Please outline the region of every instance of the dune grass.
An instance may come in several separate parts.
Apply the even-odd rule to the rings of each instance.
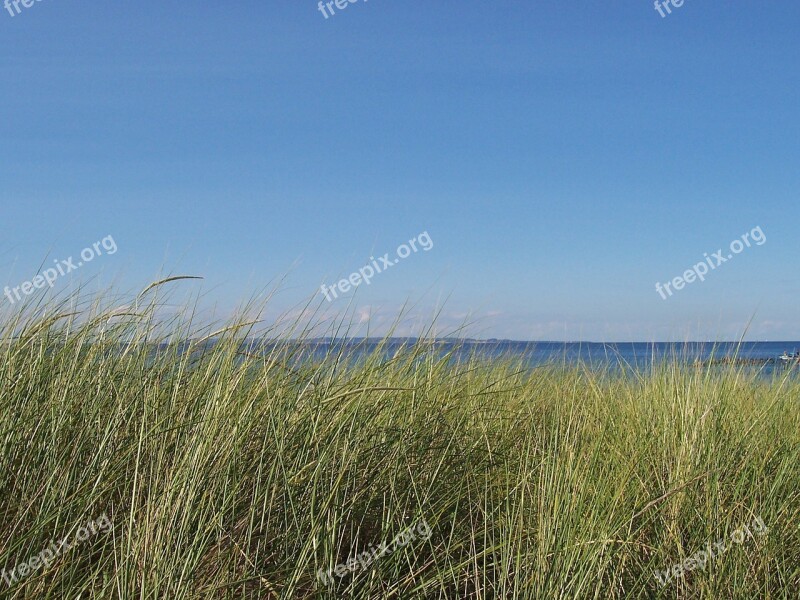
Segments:
[[[0,578],[1,598],[399,598],[797,598],[800,594],[800,386],[789,377],[764,380],[734,366],[700,369],[665,361],[645,373],[597,372],[567,364],[531,369],[510,359],[457,361],[424,340],[388,354],[383,347],[355,358],[343,351],[314,357],[297,341],[252,348],[247,318],[198,335],[190,313],[166,322],[157,316],[158,301],[110,314],[101,301],[83,304],[74,300],[19,308],[0,325],[0,565],[8,572],[91,520],[107,514],[114,530],[92,536],[10,586]],[[759,516],[769,529],[661,587],[654,576]],[[424,519],[430,533],[324,585],[317,577]]]

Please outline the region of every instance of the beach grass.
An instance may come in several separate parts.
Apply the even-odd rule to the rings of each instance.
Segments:
[[[195,327],[191,310],[164,319],[153,289],[147,298],[112,312],[108,301],[71,299],[28,305],[6,314],[0,330],[0,558],[0,598],[118,598],[123,599],[266,598],[798,598],[800,586],[800,387],[789,372],[767,379],[735,365],[694,368],[675,361],[657,362],[645,372],[591,369],[563,362],[533,369],[513,357],[463,359],[424,339],[398,349],[374,344],[362,352],[309,353],[311,329],[298,325],[298,339],[254,346],[252,318],[241,316],[212,329]],[[12,582],[10,573],[59,539],[74,538],[79,526],[104,514],[114,524]],[[728,540],[725,551],[661,585],[657,575],[720,540]],[[427,532],[356,565],[356,557],[422,523]],[[731,544],[731,533],[761,518],[767,529]]]

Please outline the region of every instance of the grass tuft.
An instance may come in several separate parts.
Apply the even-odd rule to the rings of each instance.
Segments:
[[[114,310],[101,300],[25,305],[0,323],[0,563],[8,572],[84,524],[106,513],[114,528],[91,537],[11,586],[0,578],[0,598],[357,598],[797,598],[800,594],[800,409],[800,386],[790,376],[766,379],[734,365],[693,369],[676,361],[657,362],[646,372],[599,372],[568,363],[532,369],[512,358],[464,360],[427,339],[396,349],[386,343],[354,353],[341,344],[325,355],[312,351],[311,328],[296,326],[301,338],[265,344],[252,342],[257,318],[243,317],[203,329],[190,311],[165,319],[156,288],[174,278],[155,283],[130,307]],[[661,588],[655,576],[759,516],[769,529]],[[315,577],[424,520],[429,534],[325,585]]]

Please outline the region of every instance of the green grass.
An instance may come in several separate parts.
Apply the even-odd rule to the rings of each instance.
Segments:
[[[244,320],[231,322],[213,345],[197,340],[187,352],[179,340],[213,333],[194,326],[191,315],[159,320],[156,300],[110,319],[102,303],[71,302],[27,306],[4,319],[0,355],[0,565],[9,570],[103,513],[115,524],[111,533],[95,535],[10,587],[0,578],[0,598],[486,598],[797,598],[800,593],[800,386],[789,379],[762,380],[735,366],[704,369],[663,362],[644,374],[600,373],[565,364],[530,370],[510,359],[457,361],[436,355],[428,342],[406,347],[387,360],[380,350],[356,362],[339,353],[317,361],[297,356],[303,346],[286,342],[267,353],[243,352],[241,342],[252,329]],[[757,517],[763,518],[769,533],[730,548],[724,555],[660,588],[655,575]],[[330,569],[424,519],[432,533],[325,587],[315,580],[316,571]]]

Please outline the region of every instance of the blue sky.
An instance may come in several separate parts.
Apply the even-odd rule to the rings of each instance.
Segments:
[[[82,280],[135,292],[162,273],[201,275],[202,301],[224,315],[286,276],[269,309],[289,312],[312,296],[324,315],[350,310],[379,334],[408,300],[414,307],[398,333],[409,333],[441,306],[440,331],[468,320],[472,336],[541,340],[735,339],[754,316],[747,339],[800,340],[798,261],[800,210],[800,38],[797,34],[800,6],[796,1],[717,3],[690,0],[663,19],[648,0],[622,3],[437,1],[420,3],[360,0],[325,20],[313,1],[206,3],[139,2],[134,4],[42,0],[14,15],[0,11],[2,100],[0,183],[0,280],[13,288],[34,277],[44,259],[64,259],[111,234],[119,250],[57,280],[56,293]],[[426,230],[435,244],[430,251],[416,253],[330,304],[319,291]],[[664,301],[655,289],[758,225],[768,242],[752,247]]]

